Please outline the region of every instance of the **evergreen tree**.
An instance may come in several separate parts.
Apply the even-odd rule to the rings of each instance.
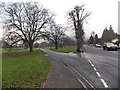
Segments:
[[[104,42],[108,42],[109,40],[109,35],[107,27],[106,27],[103,32],[102,37],[102,41]]]
[[[95,33],[95,44],[97,44],[99,40],[97,33],[96,35]]]
[[[111,25],[110,24],[109,30],[108,34],[109,32],[109,41],[111,41],[116,38],[116,35],[113,30]]]
[[[113,29],[111,25],[110,24],[109,31],[106,27],[104,30],[102,36],[102,41],[105,42],[110,42],[118,36],[115,34]]]
[[[94,44],[94,37],[91,35],[88,41],[89,44]]]

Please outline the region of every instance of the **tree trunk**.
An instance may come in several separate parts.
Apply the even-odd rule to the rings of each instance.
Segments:
[[[58,43],[55,43],[55,49],[58,49]]]
[[[29,46],[29,52],[33,52],[33,43],[30,43]]]
[[[81,39],[77,38],[77,50],[75,51],[80,52],[81,52],[81,49],[80,40]]]
[[[29,48],[30,53],[31,52],[33,52],[33,47],[31,45]]]
[[[80,39],[78,29],[76,28],[75,32],[77,44],[77,47],[76,52],[80,52],[80,47],[81,49],[80,45],[80,41],[79,37]]]
[[[83,44],[83,38],[82,33],[79,29],[76,33],[76,37],[77,45],[77,50],[75,51],[79,52],[83,52],[81,50],[81,48]]]
[[[81,22],[78,22],[77,27],[76,33],[77,37],[76,35],[77,43],[77,52],[82,52],[81,48],[83,44],[84,40],[83,42],[83,37],[84,33],[82,29],[82,24],[79,23]]]

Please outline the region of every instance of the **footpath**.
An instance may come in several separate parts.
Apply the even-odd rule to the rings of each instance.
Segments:
[[[84,88],[82,86],[77,80],[70,70],[62,63],[58,61],[54,60],[50,58],[49,58],[51,62],[51,67],[50,72],[46,80],[45,84],[43,88]]]

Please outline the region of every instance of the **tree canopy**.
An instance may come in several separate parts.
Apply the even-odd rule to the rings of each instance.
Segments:
[[[55,48],[56,50],[61,42],[62,44],[63,38],[65,35],[65,30],[66,32],[65,28],[63,28],[61,24],[56,24],[55,22],[51,22],[50,27],[49,25],[49,29],[48,27],[46,31],[42,36],[43,38],[47,39],[47,40],[52,42],[55,46]]]
[[[5,17],[5,26],[4,26],[8,33],[9,32],[13,33],[17,36],[22,40],[26,42],[28,45],[30,49],[29,51],[32,51],[33,45],[33,43],[37,40],[39,40],[43,31],[42,30],[42,29],[47,27],[47,25],[51,19],[53,15],[52,15],[48,9],[42,8],[44,7],[38,4],[39,3],[31,2],[27,2],[23,3],[21,2],[17,2],[15,3],[5,4],[3,8],[4,8],[5,14],[4,13]]]
[[[102,41],[105,42],[110,42],[117,37],[111,25],[110,24],[109,31],[106,27],[104,30],[102,36]]]

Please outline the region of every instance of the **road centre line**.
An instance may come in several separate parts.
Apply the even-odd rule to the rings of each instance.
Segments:
[[[89,59],[90,64],[92,64],[92,63]]]
[[[104,79],[100,79],[103,84],[105,87],[106,88],[108,88],[108,86]]]
[[[84,53],[84,55],[87,59],[93,68],[97,75],[100,79],[100,80],[106,89],[107,87],[108,89],[108,86],[104,79],[101,79],[101,75],[100,74],[95,67],[88,56]],[[98,56],[99,56],[99,55],[98,54]],[[102,57],[102,56],[101,55],[101,57]]]
[[[91,64],[92,67],[95,67],[93,66],[95,65]]]
[[[100,73],[98,72],[96,72],[99,77],[101,77]]]
[[[93,68],[96,72],[97,71],[95,67]]]

